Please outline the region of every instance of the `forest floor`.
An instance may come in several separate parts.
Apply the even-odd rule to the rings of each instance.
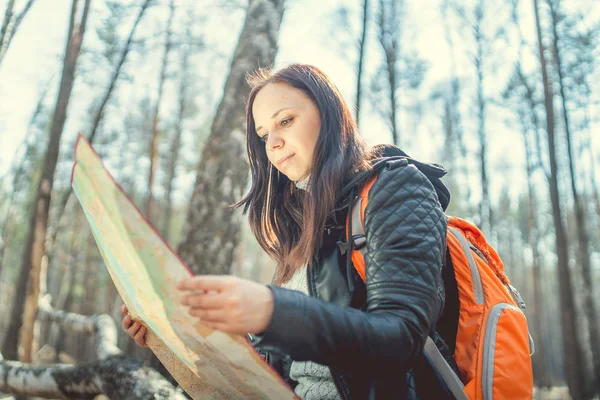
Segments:
[[[561,386],[559,387],[554,387],[550,389],[546,389],[534,388],[533,396],[533,400],[572,400],[568,392],[568,388],[565,386]]]

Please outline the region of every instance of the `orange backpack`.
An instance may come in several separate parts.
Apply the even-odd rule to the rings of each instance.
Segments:
[[[534,349],[524,313],[525,304],[505,274],[503,264],[497,253],[486,241],[481,231],[471,223],[456,217],[448,217],[447,244],[457,284],[459,303],[459,316],[454,357],[460,373],[459,378],[430,337],[425,344],[424,353],[430,364],[434,367],[457,399],[481,400],[502,399],[532,399],[533,377],[531,359]],[[375,177],[364,187],[355,203],[346,223],[347,235],[351,217],[352,237],[352,262],[361,279],[366,282],[364,254],[366,250],[366,239],[364,229],[364,215],[368,202],[368,194],[377,177]]]

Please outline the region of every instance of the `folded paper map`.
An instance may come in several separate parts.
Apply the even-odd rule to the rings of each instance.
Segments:
[[[190,270],[148,222],[107,171],[101,160],[84,137],[80,135],[77,141],[71,183],[84,211],[97,245],[120,295],[134,319],[139,320],[147,327],[147,343],[152,350],[185,391],[195,399],[298,399],[293,392],[256,352],[244,337],[225,333],[210,329],[186,313],[186,308],[178,303],[182,295],[175,287],[178,281],[191,275]]]

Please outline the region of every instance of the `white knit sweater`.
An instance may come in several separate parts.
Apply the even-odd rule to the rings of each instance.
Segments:
[[[290,374],[290,378],[299,383],[295,389],[296,394],[303,400],[336,400],[341,399],[334,382],[328,367],[313,362],[305,361],[293,361],[291,365]],[[306,266],[296,272],[290,280],[281,286],[288,289],[296,290],[308,295],[308,281],[307,279]]]

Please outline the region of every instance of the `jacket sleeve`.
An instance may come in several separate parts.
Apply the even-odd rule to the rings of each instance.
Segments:
[[[444,255],[447,220],[440,205],[435,191],[429,180],[414,165],[392,164],[383,171],[371,190],[365,216],[365,231],[368,245],[365,260],[367,280],[367,302],[365,311],[324,302],[298,292],[271,286],[274,296],[274,311],[269,325],[262,336],[260,346],[280,350],[290,355],[293,360],[301,361],[308,360],[333,367],[345,369],[372,367],[377,369],[392,366],[408,367],[408,363],[421,354],[425,340],[434,325],[442,306],[439,292],[441,285],[441,268]]]

